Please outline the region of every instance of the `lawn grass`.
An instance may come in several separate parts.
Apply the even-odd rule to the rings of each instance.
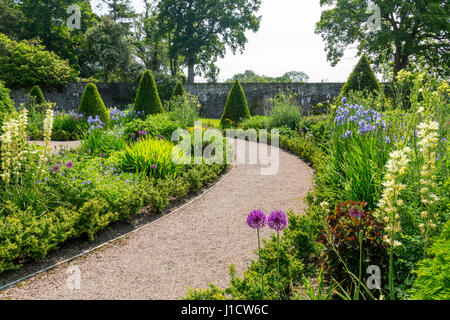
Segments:
[[[199,121],[201,121],[203,125],[203,127],[215,128],[220,129],[220,119],[212,119],[200,118]]]

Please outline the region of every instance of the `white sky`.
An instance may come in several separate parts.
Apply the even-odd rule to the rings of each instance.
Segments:
[[[220,69],[219,82],[225,81],[237,73],[241,73],[248,69],[255,71],[256,73],[274,77],[283,75],[286,71],[302,71],[310,75],[310,82],[345,82],[359,58],[355,58],[356,50],[350,49],[336,67],[332,67],[326,58],[326,54],[324,50],[325,45],[322,41],[321,36],[314,33],[316,23],[320,20],[320,16],[322,9],[319,4],[319,0],[263,0],[259,14],[262,18],[260,29],[257,33],[247,32],[248,42],[242,55],[238,51],[235,56],[229,49],[225,58],[218,61],[218,65]],[[132,0],[137,12],[141,12],[143,8],[142,0]],[[100,13],[94,6],[100,0],[92,0],[94,12]],[[196,81],[200,80],[197,76]]]

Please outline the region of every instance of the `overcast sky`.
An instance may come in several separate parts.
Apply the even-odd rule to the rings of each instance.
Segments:
[[[280,76],[289,71],[302,71],[310,75],[310,82],[319,82],[323,80],[329,82],[345,82],[357,61],[355,57],[355,50],[350,49],[336,67],[332,67],[327,60],[321,36],[314,33],[316,22],[320,20],[321,8],[318,0],[263,0],[259,14],[263,18],[258,33],[247,32],[248,43],[243,54],[238,53],[234,55],[228,50],[226,57],[217,61],[220,69],[219,82],[226,80],[235,74],[250,69],[259,74],[270,76]],[[142,0],[132,0],[137,12],[141,12],[143,8]],[[93,0],[93,4],[98,3],[100,0]],[[94,11],[100,12],[93,6]]]

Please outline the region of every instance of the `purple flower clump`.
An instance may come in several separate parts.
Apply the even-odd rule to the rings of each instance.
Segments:
[[[288,223],[287,220],[287,214],[280,210],[272,211],[268,219],[268,224],[270,228],[275,230],[278,231],[285,229]]]
[[[247,223],[251,228],[256,229],[264,228],[267,222],[267,217],[266,215],[263,211],[259,210],[254,210],[248,215],[247,219]]]

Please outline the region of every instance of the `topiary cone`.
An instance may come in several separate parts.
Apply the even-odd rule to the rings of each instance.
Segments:
[[[246,97],[241,85],[237,79],[233,85],[228,97],[221,120],[221,126],[226,125],[228,120],[235,122],[239,122],[245,119],[249,119],[251,117]]]
[[[109,122],[109,117],[108,112],[104,103],[99,93],[95,84],[89,83],[86,87],[83,94],[80,105],[78,109],[78,112],[86,117],[90,116],[94,117],[98,115],[103,122]]]
[[[184,96],[186,94],[185,90],[181,81],[178,81],[175,87],[171,97],[171,101],[174,97],[180,96]]]
[[[33,103],[37,105],[41,105],[45,103],[46,102],[42,92],[39,86],[34,86],[31,91],[30,94],[28,104]]]
[[[359,91],[364,92],[365,95],[372,93],[372,94],[380,91],[381,87],[379,83],[376,78],[375,74],[370,65],[369,61],[364,54],[360,59],[358,63],[350,75],[341,92],[337,100],[338,103],[340,103],[343,97],[349,94],[350,91]]]
[[[139,87],[137,93],[135,101],[134,109],[136,112],[140,112],[145,115],[149,115],[154,114],[163,113],[164,111],[158,92],[157,88],[156,83],[153,76],[149,70],[144,72],[144,73],[140,81]]]

